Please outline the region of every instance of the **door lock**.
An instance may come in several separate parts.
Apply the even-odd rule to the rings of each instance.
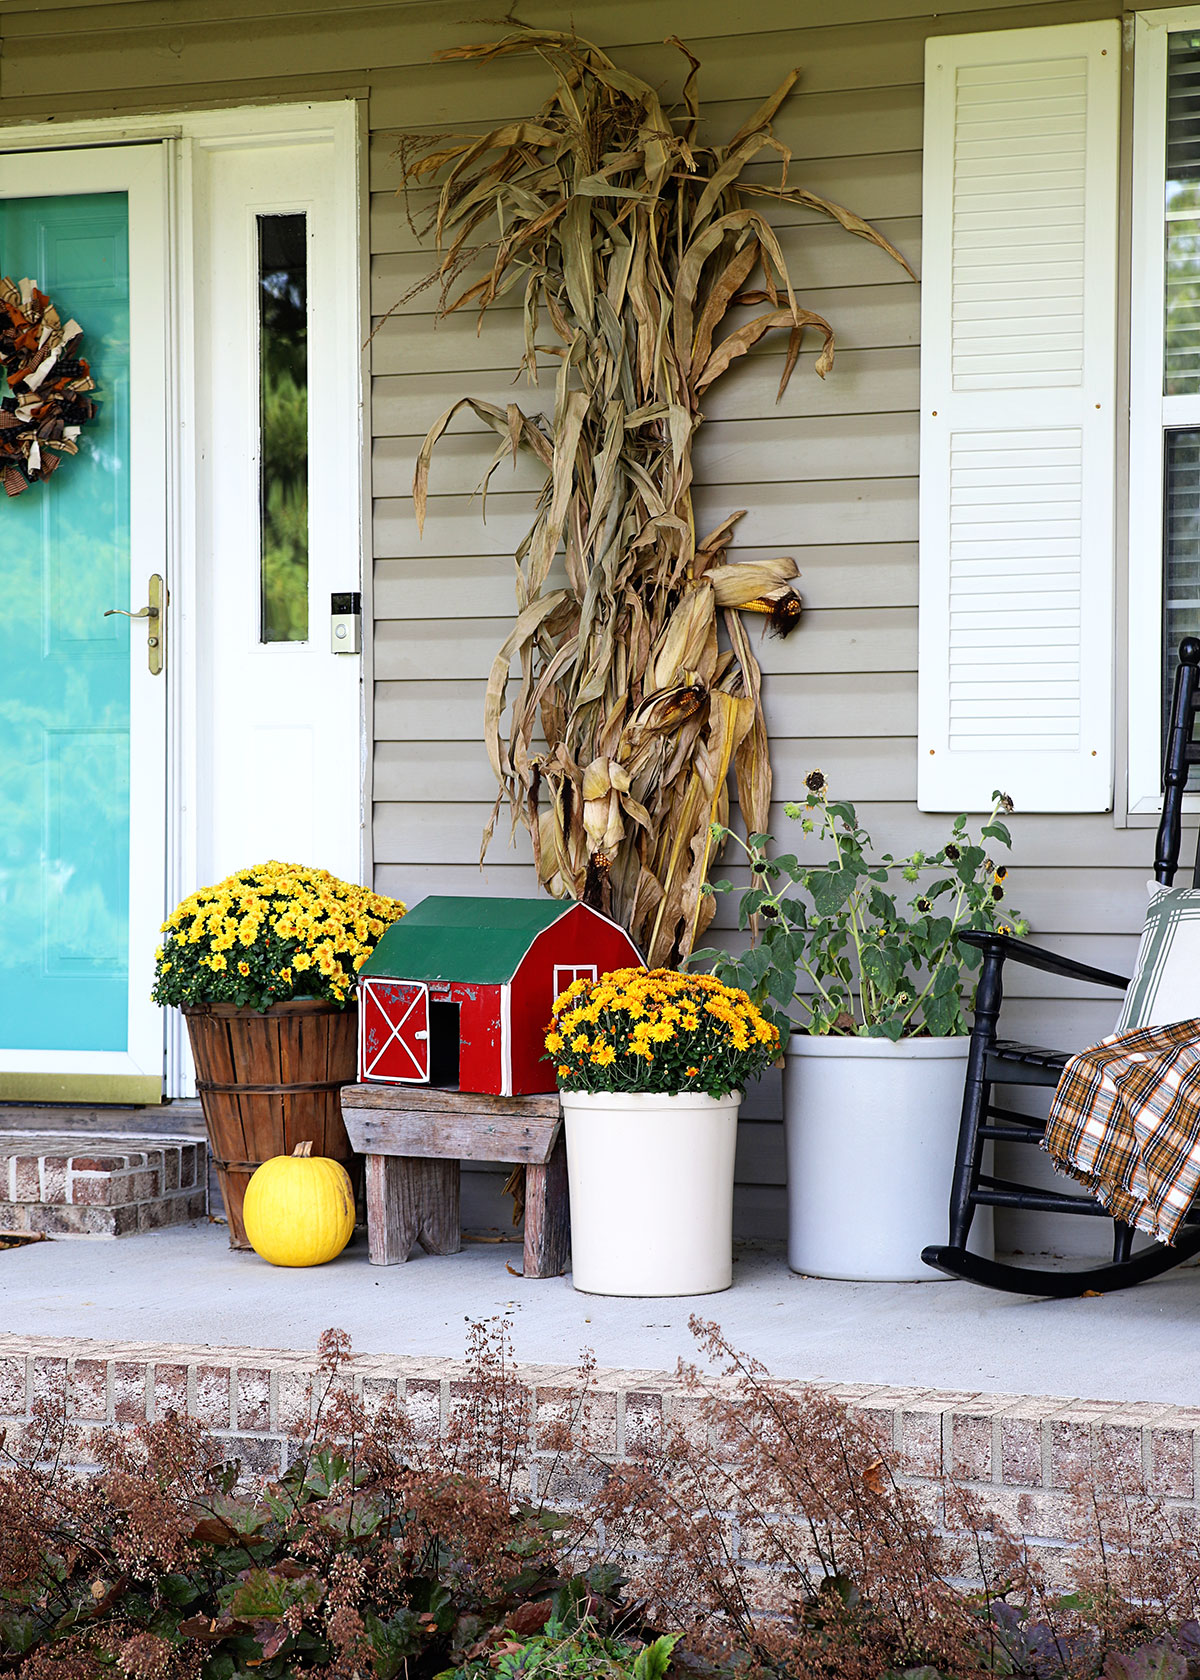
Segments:
[[[125,609],[107,609],[103,616],[125,615],[131,619],[146,619],[150,632],[147,639],[148,667],[152,675],[160,675],[165,665],[166,645],[166,609],[169,597],[163,578],[158,574],[152,574],[148,586],[149,605],[137,611]]]

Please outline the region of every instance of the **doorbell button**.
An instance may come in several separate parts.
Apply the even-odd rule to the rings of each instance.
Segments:
[[[361,594],[357,592],[333,592],[331,596],[331,651],[335,654],[357,654],[361,652]]]

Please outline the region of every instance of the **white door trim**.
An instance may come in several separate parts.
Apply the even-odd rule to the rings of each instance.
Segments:
[[[165,799],[167,840],[165,902],[154,907],[155,929],[167,907],[197,887],[198,798],[196,706],[196,422],[195,311],[192,284],[194,245],[193,159],[196,146],[234,145],[256,139],[278,142],[326,134],[334,141],[342,202],[345,249],[354,253],[357,280],[348,292],[339,345],[344,377],[356,381],[355,427],[345,446],[356,451],[361,491],[346,538],[360,554],[364,616],[370,624],[369,460],[364,441],[366,263],[365,259],[364,128],[359,96],[285,104],[16,125],[0,128],[0,152],[80,149],[80,166],[123,142],[161,140],[168,159],[162,226],[170,305],[164,325],[168,417],[163,466],[167,495],[165,566],[171,592]],[[360,764],[360,874],[370,869],[367,774],[370,761],[370,683],[363,681],[357,756]],[[166,1027],[166,1096],[190,1094],[190,1068],[183,1022],[177,1012],[168,1012]],[[147,939],[146,970],[138,979],[149,988],[155,936]]]

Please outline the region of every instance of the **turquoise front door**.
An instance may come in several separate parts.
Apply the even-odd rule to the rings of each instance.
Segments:
[[[155,931],[163,915],[165,672],[152,670],[148,637],[167,626],[127,615],[146,605],[150,576],[165,572],[165,207],[163,146],[151,145],[0,158],[0,274],[18,284],[28,278],[84,331],[79,353],[90,363],[98,413],[50,478],[0,499],[0,913],[0,1096],[156,1101],[162,1092],[162,1028],[148,995]],[[0,401],[16,401],[0,378]]]

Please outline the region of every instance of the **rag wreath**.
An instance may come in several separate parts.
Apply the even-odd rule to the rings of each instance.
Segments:
[[[89,395],[95,389],[88,362],[77,355],[83,331],[73,318],[63,324],[55,307],[28,277],[18,283],[0,276],[0,392],[6,379],[9,394],[0,398],[0,472],[6,493],[14,497],[58,468],[63,455],[77,453],[77,440],[83,426],[95,416],[96,406]]]

